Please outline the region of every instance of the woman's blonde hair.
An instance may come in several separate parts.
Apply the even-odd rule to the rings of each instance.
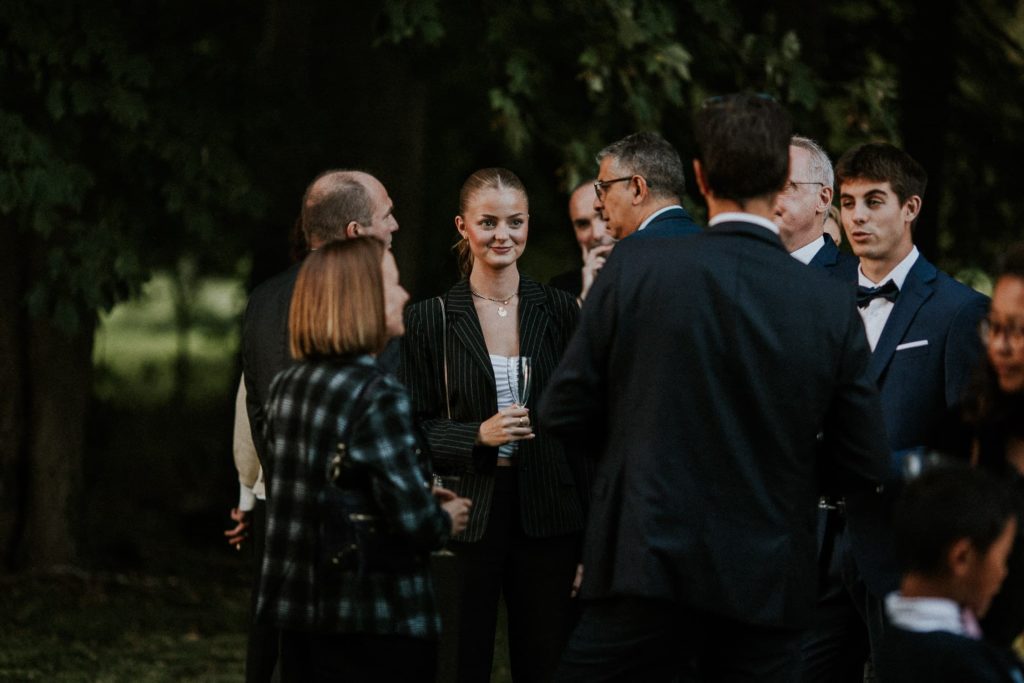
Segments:
[[[387,342],[382,267],[384,245],[371,237],[328,242],[308,255],[300,268],[291,300],[288,322],[290,351],[293,358],[301,359],[379,352]]]
[[[510,170],[499,167],[481,169],[473,173],[464,183],[460,191],[459,202],[459,215],[464,217],[467,209],[473,198],[479,192],[486,189],[510,189],[519,190],[528,201],[526,190],[521,180]],[[468,277],[473,265],[473,256],[467,239],[462,238],[452,247],[455,251],[460,272],[463,277]]]

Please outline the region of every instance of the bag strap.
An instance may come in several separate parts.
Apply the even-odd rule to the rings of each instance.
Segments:
[[[451,421],[451,411],[449,387],[447,356],[447,330],[445,306],[444,300],[441,296],[435,297],[439,303],[442,320],[442,337],[443,369],[447,418]]]

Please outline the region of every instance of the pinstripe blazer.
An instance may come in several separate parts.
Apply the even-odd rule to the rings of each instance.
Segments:
[[[445,485],[474,501],[469,526],[455,541],[478,541],[486,530],[492,499],[497,448],[473,445],[481,423],[497,412],[495,377],[467,281],[463,280],[444,294],[444,316],[437,297],[422,301],[406,308],[406,333],[402,341],[400,377],[411,393],[414,414],[432,450],[434,468],[439,474],[460,477],[444,480]],[[542,424],[537,423],[535,406],[575,328],[579,308],[569,294],[522,277],[520,282],[519,305],[520,354],[533,358],[533,385],[527,403],[535,427],[536,439],[520,441],[516,456],[519,476],[521,523],[527,536],[546,537],[582,531],[586,495],[589,490],[589,466],[579,458],[569,458],[558,440],[546,434]],[[445,331],[451,419],[447,418],[443,361]]]

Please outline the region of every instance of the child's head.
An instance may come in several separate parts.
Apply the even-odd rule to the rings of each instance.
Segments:
[[[1006,486],[983,471],[961,467],[944,467],[927,472],[908,485],[895,510],[895,538],[905,577],[918,577],[937,593],[934,597],[949,598],[970,609],[979,616],[984,614],[1006,575],[1006,560],[1012,546],[1016,530],[1016,514],[1012,495]]]

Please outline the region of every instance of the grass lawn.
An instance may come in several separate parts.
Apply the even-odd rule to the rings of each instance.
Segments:
[[[243,681],[248,591],[245,585],[210,574],[190,577],[134,575],[103,573],[72,575],[0,579],[0,681],[135,682],[192,681]]]
[[[134,682],[191,681],[229,682],[243,680],[250,583],[250,558],[229,549],[221,533],[228,525],[227,511],[237,502],[237,480],[231,457],[231,428],[238,369],[239,318],[245,302],[241,284],[229,279],[204,280],[197,294],[193,326],[188,333],[188,372],[179,403],[174,403],[174,366],[177,350],[169,277],[158,275],[146,286],[141,299],[119,306],[101,319],[95,346],[96,387],[88,425],[81,511],[78,517],[80,568],[53,575],[0,576],[0,681]],[[510,681],[504,628],[498,627],[493,682]]]

